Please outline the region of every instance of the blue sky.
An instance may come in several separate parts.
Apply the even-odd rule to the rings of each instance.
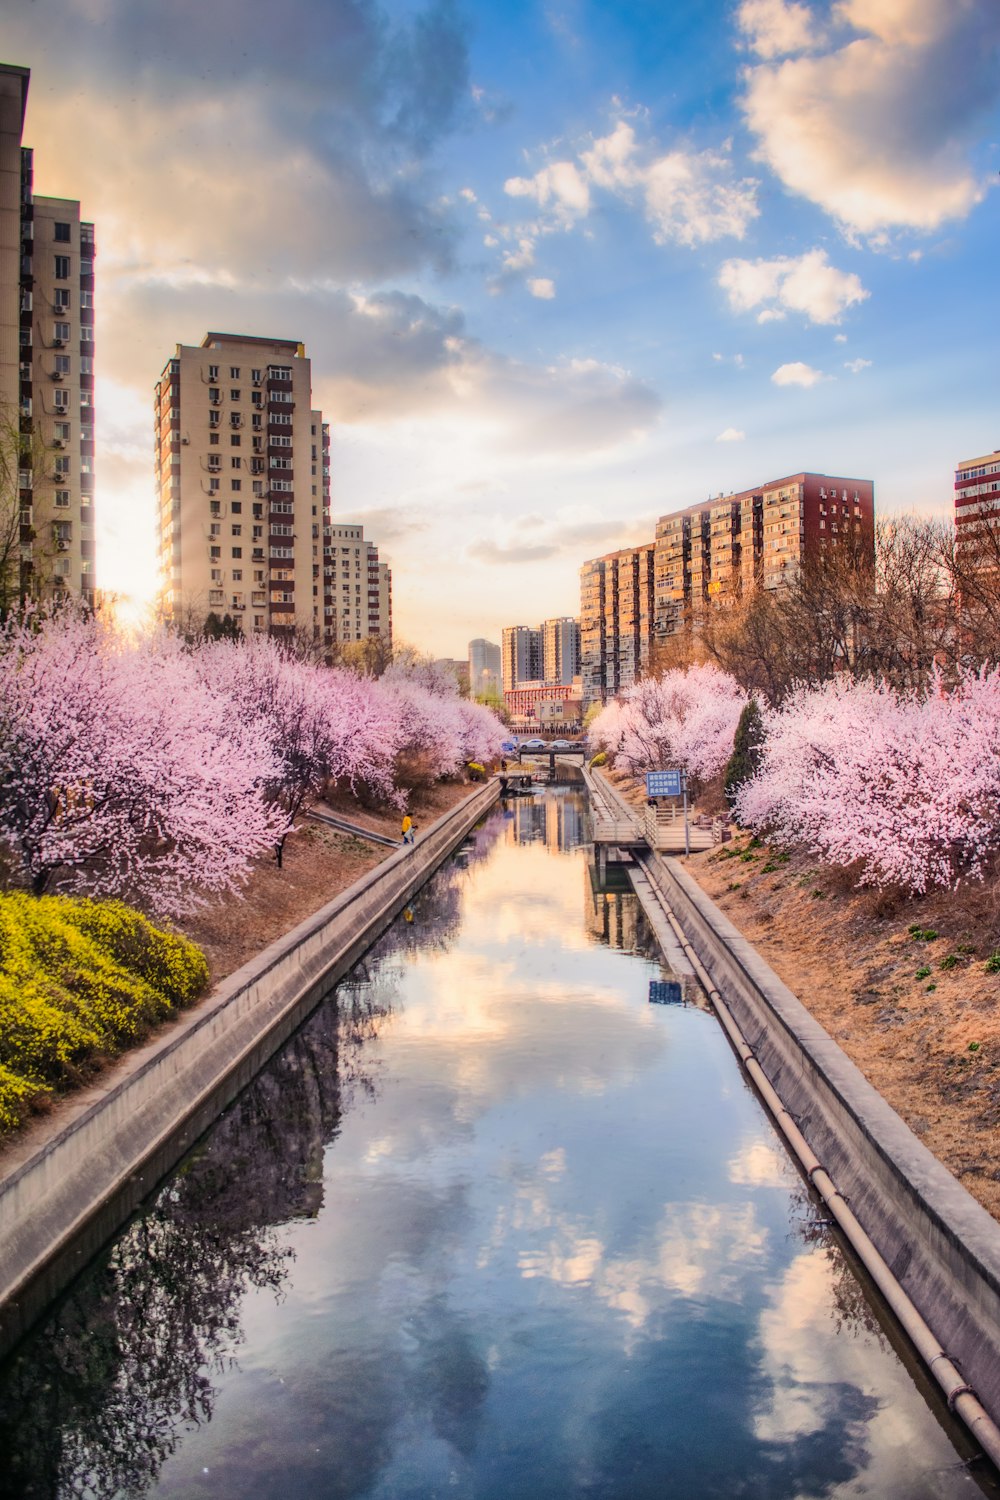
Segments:
[[[478,4],[433,0],[377,6],[365,0],[231,0],[207,8],[198,0],[36,0],[5,17],[5,58],[33,69],[25,140],[36,148],[36,189],[80,198],[99,236],[99,567],[103,584],[139,595],[154,588],[151,388],[175,342],[198,342],[208,328],[302,338],[313,361],[315,395],[333,424],[334,513],[363,520],[393,567],[398,634],[436,653],[462,655],[468,638],[578,609],[577,569],[586,558],[648,536],[659,513],[803,468],[874,479],[879,510],[947,511],[955,462],[1000,446],[995,344],[1000,164],[1000,7],[995,0],[697,0]]]

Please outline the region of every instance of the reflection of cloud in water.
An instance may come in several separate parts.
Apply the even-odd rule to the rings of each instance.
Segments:
[[[793,1169],[785,1156],[774,1146],[759,1138],[744,1144],[728,1164],[729,1179],[733,1184],[756,1187],[771,1187],[787,1189],[795,1183],[796,1179]]]

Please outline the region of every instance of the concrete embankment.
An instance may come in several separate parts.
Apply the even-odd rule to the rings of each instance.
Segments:
[[[0,1166],[0,1354],[9,1349],[56,1294],[125,1221],[151,1189],[384,930],[412,896],[498,798],[498,784],[485,784],[431,825],[413,848],[402,848],[227,979],[163,1035],[117,1064],[104,1085],[88,1091],[83,1101],[62,1111],[57,1125],[25,1148],[14,1144]]]
[[[678,861],[643,854],[639,860],[649,880],[640,898],[649,901],[651,884],[675,920],[748,1045],[738,1050],[751,1071],[758,1062],[778,1101],[818,1161],[809,1171],[810,1180],[829,1179],[874,1246],[876,1253],[934,1338],[929,1357],[919,1334],[910,1334],[941,1382],[943,1368],[950,1369],[949,1404],[963,1415],[996,1463],[996,1424],[1000,1415],[1000,1226],[927,1149]],[[963,1407],[975,1408],[977,1399],[985,1410],[978,1427]],[[885,1294],[895,1303],[891,1284]]]

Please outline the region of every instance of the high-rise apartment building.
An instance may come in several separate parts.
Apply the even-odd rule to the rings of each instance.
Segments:
[[[580,674],[580,622],[573,617],[559,617],[543,621],[541,628],[542,644],[542,674],[545,684],[571,684]]]
[[[363,526],[356,523],[328,522],[325,528],[324,553],[324,575],[327,591],[325,611],[327,636],[330,644],[346,644],[377,635],[392,644],[391,570],[379,561],[378,546],[365,539]]]
[[[685,630],[698,630],[710,610],[730,605],[757,586],[773,589],[793,580],[804,560],[829,545],[849,544],[874,555],[874,502],[872,481],[802,472],[661,517],[656,526],[654,638],[660,643]]]
[[[5,594],[42,597],[78,596],[92,605],[95,587],[94,558],[94,225],[81,221],[79,202],[35,195],[33,152],[21,144],[30,70],[0,64],[0,441],[4,466],[16,481],[0,501],[10,512],[0,518],[0,529],[9,543],[0,554]]]
[[[482,638],[478,638],[468,643],[468,654],[470,689],[473,696],[488,692],[499,692],[501,685],[501,646]]]
[[[505,693],[526,682],[540,682],[542,674],[542,642],[540,630],[525,626],[512,626],[502,628],[502,684]]]
[[[581,570],[580,667],[584,705],[612,697],[631,685],[649,669],[654,598],[654,546],[652,542],[619,551],[587,562]]]
[[[209,614],[232,616],[245,633],[260,632],[287,635],[297,630],[316,642],[329,644],[338,637],[325,530],[329,523],[329,431],[312,403],[310,362],[297,341],[209,332],[199,346],[178,345],[155,388],[156,468],[160,507],[160,557],[166,617],[201,627]],[[367,613],[352,610],[351,622]]]
[[[959,462],[955,474],[954,496],[956,537],[960,544],[985,521],[991,523],[994,529],[1000,522],[1000,449],[989,454]]]

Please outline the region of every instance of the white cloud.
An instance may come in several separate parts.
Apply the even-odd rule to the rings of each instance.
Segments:
[[[750,48],[760,57],[769,59],[811,49],[818,41],[815,26],[815,17],[806,5],[786,0],[743,0],[736,17],[738,26],[748,36]]]
[[[469,203],[474,203],[478,202],[476,193],[470,188],[467,187],[460,190],[459,196]]]
[[[783,364],[771,376],[772,382],[780,386],[795,385],[805,387],[810,387],[826,378],[822,372],[815,369],[804,362],[799,361]]]
[[[590,197],[587,181],[572,162],[560,161],[549,164],[530,178],[514,177],[507,180],[504,185],[505,192],[512,197],[530,197],[543,208],[551,207],[558,217],[569,222],[589,213]]]
[[[641,203],[657,243],[675,242],[692,247],[727,236],[742,239],[751,220],[758,215],[755,180],[735,177],[728,148],[695,152],[678,149],[660,154],[652,145],[639,143],[634,126],[620,119],[610,134],[597,139],[578,156],[578,163],[566,160],[548,164],[531,177],[512,177],[504,185],[509,196],[529,198],[554,216],[557,227],[569,227],[588,215],[592,205],[592,189],[600,189],[620,198]]]
[[[844,333],[839,333],[834,336],[834,342],[839,343],[847,343],[847,337]]]
[[[814,249],[796,257],[750,260],[735,258],[726,261],[721,268],[718,280],[735,312],[744,312],[759,307],[758,322],[778,321],[789,311],[802,312],[813,324],[837,323],[846,309],[866,299],[869,295],[856,274],[841,271],[831,265],[824,250]]]
[[[858,358],[845,362],[844,367],[854,374],[856,374],[865,369],[871,367],[873,361],[863,358]]]
[[[556,294],[554,282],[548,278],[531,278],[527,283],[529,291],[533,297],[544,300],[552,300]]]
[[[758,139],[758,155],[789,188],[821,206],[849,231],[871,235],[896,227],[930,231],[948,220],[967,216],[986,189],[969,162],[982,116],[1000,97],[996,50],[1000,42],[1000,7],[990,0],[837,0],[831,15],[836,28],[827,39],[815,33],[801,7],[768,0],[744,0],[738,20],[761,60],[747,69],[743,108],[749,127]]]
[[[732,427],[728,427],[716,437],[715,441],[718,443],[740,442],[745,440],[745,432]]]
[[[517,250],[510,250],[505,253],[503,259],[503,267],[506,272],[518,272],[529,268],[534,264],[535,254],[535,247],[534,242],[531,238],[525,237],[519,240]]]

